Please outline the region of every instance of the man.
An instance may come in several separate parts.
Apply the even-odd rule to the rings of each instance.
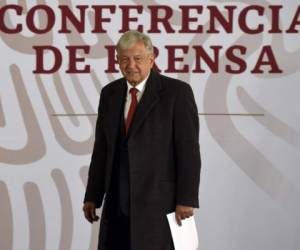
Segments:
[[[117,58],[120,69],[124,77],[113,82],[104,87],[101,92],[96,128],[95,141],[89,172],[88,181],[83,208],[86,219],[91,222],[98,220],[95,209],[101,207],[104,194],[105,196],[101,219],[98,250],[169,250],[174,249],[168,224],[166,214],[175,211],[177,223],[181,226],[181,220],[193,215],[193,209],[199,207],[198,200],[198,192],[200,176],[199,123],[197,109],[191,87],[187,84],[181,81],[160,75],[153,70],[154,60],[153,46],[148,36],[136,31],[128,31],[122,35],[117,45]]]

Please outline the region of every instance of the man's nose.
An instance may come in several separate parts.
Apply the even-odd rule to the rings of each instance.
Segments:
[[[126,65],[130,68],[135,68],[136,64],[134,58],[130,58],[128,62],[128,65]]]

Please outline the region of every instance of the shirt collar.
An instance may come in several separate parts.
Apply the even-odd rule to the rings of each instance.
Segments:
[[[136,87],[141,94],[143,91],[144,91],[147,79],[149,78],[150,72],[149,73],[145,79],[140,83],[135,86],[135,89]],[[127,80],[126,83],[127,81],[127,93],[129,93],[130,89],[134,86],[130,85],[130,84]]]

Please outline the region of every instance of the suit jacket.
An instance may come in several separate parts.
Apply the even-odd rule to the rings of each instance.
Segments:
[[[199,121],[197,108],[191,87],[187,83],[161,75],[152,70],[146,84],[145,91],[138,105],[127,136],[127,141],[129,164],[130,194],[130,212],[131,242],[132,250],[173,250],[170,231],[167,220],[166,214],[174,211],[176,204],[199,207],[198,195],[201,164],[199,146]],[[93,201],[97,207],[101,206],[104,195],[109,189],[115,154],[120,117],[124,105],[123,100],[127,88],[125,78],[121,78],[107,85],[102,89],[101,93],[96,126],[95,141],[89,172],[88,182],[84,201]],[[99,244],[100,250],[105,250],[105,242],[109,219],[107,215],[106,197],[101,218]]]

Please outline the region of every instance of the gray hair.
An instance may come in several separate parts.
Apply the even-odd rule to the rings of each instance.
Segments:
[[[146,50],[151,54],[155,53],[154,52],[154,50],[150,37],[143,33],[136,31],[127,31],[121,36],[118,42],[116,47],[117,49],[117,51],[131,48],[134,44],[138,42],[142,42],[145,46]]]

